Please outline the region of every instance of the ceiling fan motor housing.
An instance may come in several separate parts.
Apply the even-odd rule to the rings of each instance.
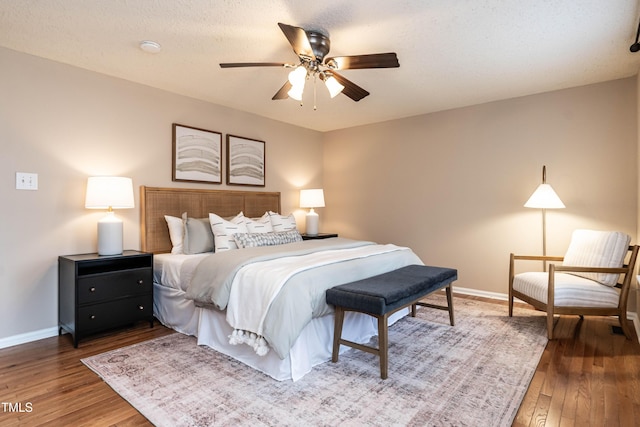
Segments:
[[[306,31],[307,37],[311,46],[313,52],[315,56],[318,63],[322,63],[323,59],[328,53],[330,49],[330,39],[325,35],[319,32],[315,31]]]

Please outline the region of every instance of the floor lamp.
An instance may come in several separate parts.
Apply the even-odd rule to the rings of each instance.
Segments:
[[[565,206],[559,197],[550,185],[546,183],[546,166],[543,166],[542,173],[542,183],[537,188],[527,201],[524,206],[528,208],[539,208],[542,212],[542,234],[543,256],[546,256],[546,209],[556,209],[565,208]],[[543,263],[544,270],[546,273],[546,259]]]

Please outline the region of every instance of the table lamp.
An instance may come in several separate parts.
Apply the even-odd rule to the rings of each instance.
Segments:
[[[98,255],[113,255],[122,254],[123,250],[123,221],[115,216],[113,209],[117,209],[134,208],[134,200],[132,178],[120,177],[101,176],[101,177],[88,177],[85,204],[85,208],[90,209],[107,209],[107,215],[98,222]]]
[[[300,208],[310,208],[309,212],[306,216],[306,235],[314,236],[318,234],[319,215],[314,210],[314,208],[324,207],[325,205],[323,191],[322,189],[306,189],[300,191]]]

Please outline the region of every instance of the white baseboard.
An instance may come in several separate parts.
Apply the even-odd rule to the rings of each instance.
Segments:
[[[49,338],[58,335],[58,330],[57,326],[52,328],[49,328],[17,335],[12,336],[5,338],[0,339],[0,349],[6,348],[46,338]]]
[[[504,301],[508,301],[508,294],[499,293],[479,290],[467,288],[462,288],[454,285],[453,289],[454,293],[458,293],[466,295],[482,297]]]

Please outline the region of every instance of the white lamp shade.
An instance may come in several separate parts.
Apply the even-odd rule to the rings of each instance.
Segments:
[[[330,97],[333,98],[339,94],[341,93],[344,88],[344,86],[337,81],[334,76],[330,76],[329,78],[325,79],[325,84],[330,93]]]
[[[296,86],[295,84],[287,93],[288,96],[293,99],[299,101],[301,101],[303,95],[304,85]]]
[[[85,207],[91,209],[109,209],[108,214],[98,222],[98,254],[102,256],[121,254],[123,251],[123,222],[113,214],[112,209],[117,209],[134,208],[134,202],[133,186],[131,178],[121,177],[88,177],[85,203]]]
[[[322,189],[308,189],[300,191],[300,208],[317,208],[325,206],[323,191]]]
[[[88,178],[85,202],[85,208],[92,209],[115,209],[134,208],[134,199],[132,179],[124,177],[90,177]]]
[[[299,66],[289,73],[288,78],[289,82],[295,87],[299,87],[303,88],[306,80],[307,72],[303,66]]]
[[[524,207],[531,208],[554,209],[565,208],[565,206],[550,184],[542,183],[538,187],[524,205]]]

